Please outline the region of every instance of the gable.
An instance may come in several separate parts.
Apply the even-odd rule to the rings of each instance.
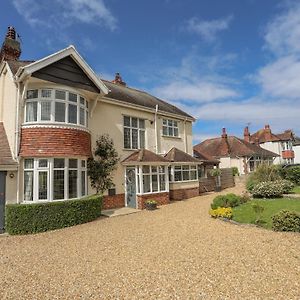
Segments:
[[[74,60],[71,56],[67,56],[51,64],[32,73],[32,77],[34,77],[59,84],[65,85],[86,90],[97,93],[100,93],[100,90],[81,68]]]

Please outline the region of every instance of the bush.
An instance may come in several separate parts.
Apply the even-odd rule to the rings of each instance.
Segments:
[[[240,203],[243,204],[248,202],[252,200],[251,199],[248,193],[247,192],[243,192],[241,197],[240,198]]]
[[[213,199],[213,204],[212,202],[211,207],[212,209],[216,209],[219,207],[233,207],[237,206],[241,204],[241,197],[237,195],[233,194],[229,194],[225,195],[221,195],[217,196]]]
[[[272,218],[273,223],[272,224],[272,229],[276,231],[287,231],[300,232],[300,214],[297,213],[292,211],[285,210],[281,210],[279,213],[275,214]]]
[[[231,168],[232,170],[232,175],[235,176],[239,176],[239,171],[237,167],[233,167]]]
[[[278,180],[276,181],[262,182],[255,185],[251,192],[253,196],[253,197],[260,198],[274,198],[281,197],[283,194],[291,191],[293,187],[293,184],[292,184],[286,180]]]
[[[24,234],[41,232],[80,224],[91,221],[99,217],[101,213],[102,197],[98,195],[93,195],[82,199],[61,201],[57,202],[42,203],[24,204],[11,204],[6,206],[6,231],[10,234]]]
[[[220,217],[230,219],[232,219],[232,208],[228,207],[217,207],[219,208],[209,210],[209,215],[210,213],[211,217],[216,218]]]
[[[255,222],[256,224],[260,224],[261,223],[261,219],[263,211],[264,211],[264,207],[261,205],[257,203],[253,203],[252,206],[253,209],[256,215],[256,218]]]
[[[298,166],[294,166],[296,167],[285,168],[284,171],[284,179],[288,180],[292,182],[296,185],[300,185],[300,167]]]
[[[248,191],[252,192],[253,188],[258,184],[264,182],[274,181],[281,180],[280,172],[279,171],[278,167],[274,165],[262,164],[257,167],[256,171],[251,174],[250,175],[246,183],[246,187]]]

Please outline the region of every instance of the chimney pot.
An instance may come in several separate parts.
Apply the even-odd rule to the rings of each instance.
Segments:
[[[244,140],[248,142],[250,142],[250,134],[248,126],[247,125],[244,129]]]
[[[120,84],[121,85],[126,86],[126,82],[123,81],[121,76],[119,72],[115,73],[115,78],[112,82],[116,84]]]
[[[268,123],[266,126],[265,124],[265,129],[270,129],[270,125]]]
[[[8,29],[6,36],[6,38],[10,38],[11,39],[16,40],[16,32],[14,27],[13,26],[9,26]]]
[[[224,126],[222,129],[222,138],[227,138],[226,128]]]
[[[15,28],[11,26],[9,26],[3,43],[0,52],[0,62],[10,60],[18,60],[21,54],[21,49],[19,40],[17,40],[17,36]]]

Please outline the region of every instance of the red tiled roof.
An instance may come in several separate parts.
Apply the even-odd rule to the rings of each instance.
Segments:
[[[169,161],[165,158],[146,149],[141,149],[135,151],[122,161],[123,164],[134,163],[150,163],[155,162],[168,163]]]
[[[10,166],[16,166],[17,164],[12,158],[12,157],[9,145],[6,134],[4,126],[2,122],[0,122],[0,167],[1,165]]]
[[[270,128],[268,127],[263,128],[265,129],[261,129],[255,133],[251,135],[250,136],[250,142],[253,143],[259,142],[260,143],[271,142],[275,142],[292,140],[293,138],[293,134],[291,130],[286,130],[285,132],[277,134],[272,133]]]
[[[205,163],[212,163],[217,164],[221,162],[217,159],[216,159],[212,156],[208,154],[206,154],[198,150],[195,150],[194,148],[193,154],[194,152],[194,157],[195,157],[199,160]]]
[[[263,157],[275,157],[279,155],[270,151],[264,149],[259,146],[250,143],[238,138],[234,136],[229,136],[227,137],[222,137],[218,138],[208,139],[199,144],[194,147],[194,151],[195,150],[206,155],[210,155],[216,158],[224,157],[247,156],[251,156],[255,155]]]
[[[172,162],[184,162],[200,163],[200,161],[196,158],[195,158],[187,153],[184,152],[174,147],[165,155],[165,158]]]

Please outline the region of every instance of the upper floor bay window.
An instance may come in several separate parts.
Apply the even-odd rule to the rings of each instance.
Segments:
[[[124,137],[124,148],[127,149],[138,149],[145,148],[145,120],[143,119],[137,118],[135,117],[125,116],[123,117]]]
[[[282,142],[282,147],[283,151],[288,150],[292,150],[292,142],[290,141],[284,141],[286,142]]]
[[[195,165],[174,165],[176,166],[171,166],[169,170],[170,181],[173,182],[177,182],[194,181],[198,180],[198,173],[197,166]]]
[[[55,122],[73,124],[88,127],[88,102],[82,96],[65,90],[43,89],[35,89],[33,90],[28,90],[27,94],[25,110],[25,123],[40,122],[40,123],[47,122]]]
[[[58,158],[28,158],[24,160],[24,201],[48,201],[70,199],[81,197],[87,195],[87,175],[86,162],[85,160]]]
[[[179,136],[178,121],[173,120],[169,119],[163,119],[163,134],[164,136],[177,137]]]

